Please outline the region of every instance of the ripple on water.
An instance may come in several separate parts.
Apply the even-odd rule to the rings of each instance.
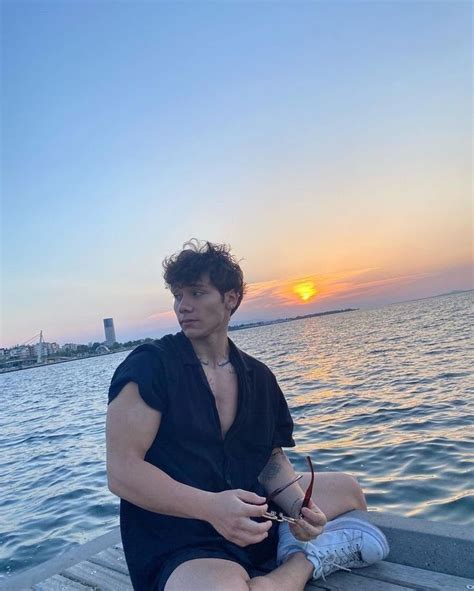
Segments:
[[[306,471],[304,456],[310,454],[318,471],[344,471],[355,475],[364,487],[370,509],[463,524],[474,524],[473,445],[470,423],[473,412],[472,366],[469,342],[472,293],[402,304],[239,331],[231,334],[238,346],[270,365],[285,393],[294,418],[297,448],[287,451],[297,470]],[[116,367],[128,353],[118,354],[0,375],[4,406],[10,413],[0,415],[1,468],[9,476],[0,507],[0,571],[10,573],[35,565],[109,530],[118,524],[118,501],[106,488],[104,430],[108,383]]]

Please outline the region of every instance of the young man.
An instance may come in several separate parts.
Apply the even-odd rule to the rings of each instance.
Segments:
[[[239,350],[227,336],[229,319],[239,306],[245,290],[241,268],[224,245],[190,243],[179,253],[164,261],[164,278],[174,297],[174,309],[182,331],[136,348],[115,371],[110,387],[107,421],[107,470],[110,490],[121,498],[120,516],[123,545],[134,589],[138,591],[299,591],[311,577],[321,578],[337,569],[365,566],[384,557],[389,549],[382,533],[366,522],[337,516],[353,509],[366,509],[364,496],[355,480],[342,473],[317,473],[311,500],[301,507],[311,477],[307,475],[287,486],[297,476],[281,448],[295,445],[292,437],[293,425],[287,404],[273,374],[265,365]],[[278,543],[278,526],[268,511],[277,510],[295,519],[281,523]],[[273,570],[265,576],[254,573],[260,566],[273,560]],[[279,507],[267,502],[268,495],[281,487],[286,488],[274,498]]]

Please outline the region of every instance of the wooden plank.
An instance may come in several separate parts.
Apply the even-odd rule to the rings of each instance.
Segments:
[[[391,562],[466,578],[474,578],[474,528],[468,526],[403,517],[388,513],[355,511],[347,514],[348,515],[367,520],[381,528],[387,537],[390,547],[390,553],[387,560]]]
[[[349,573],[341,571],[328,576],[326,580],[320,579],[308,582],[305,587],[305,591],[369,591],[413,591],[413,587],[385,581],[379,581],[375,579],[359,577],[359,573],[368,569],[355,569]],[[262,576],[270,571],[261,571]]]
[[[329,587],[325,586],[323,581],[310,581],[305,587],[304,591],[313,591],[315,590],[322,591],[320,590],[329,591]]]
[[[114,570],[129,576],[129,573],[124,554],[123,550],[120,550],[112,547],[103,551],[96,555],[89,558],[89,562]]]
[[[349,573],[343,572],[335,573],[327,577],[326,581],[319,580],[315,582],[307,584],[304,591],[312,591],[315,589],[325,589],[329,591],[413,591],[413,587],[369,578],[363,577],[358,575],[360,568]]]
[[[307,590],[343,591],[348,589],[366,591],[400,591],[404,589],[423,591],[458,591],[474,584],[474,536],[472,528],[443,523],[429,522],[419,519],[403,518],[392,514],[353,512],[353,516],[368,520],[381,527],[389,539],[391,550],[388,561],[365,569],[357,569],[350,573],[339,573],[331,575],[326,582],[320,580],[307,586]],[[131,591],[131,586],[120,540],[120,533],[117,527],[114,531],[71,550],[43,564],[0,581],[0,591],[17,591],[29,589],[54,591],[67,584],[63,589],[98,589],[102,591]],[[44,586],[48,582],[56,587]],[[59,577],[58,573],[64,573],[64,577]]]
[[[118,526],[110,532],[83,544],[72,548],[64,553],[32,568],[9,577],[0,581],[0,591],[19,591],[32,588],[35,584],[43,581],[61,572],[72,565],[82,561],[113,545],[117,545],[120,541],[120,532]]]
[[[67,569],[61,574],[78,582],[84,585],[99,589],[102,591],[132,591],[132,587],[130,578],[122,573],[97,564],[92,563],[88,561],[84,561]]]
[[[363,577],[371,578],[401,585],[406,585],[420,591],[458,591],[461,589],[469,589],[470,584],[474,590],[474,579],[470,579],[426,570],[388,562],[384,561],[363,569],[358,569],[357,574]]]
[[[60,575],[55,575],[49,578],[42,582],[38,583],[33,586],[33,591],[94,591],[93,587],[83,585],[77,582],[67,578]]]

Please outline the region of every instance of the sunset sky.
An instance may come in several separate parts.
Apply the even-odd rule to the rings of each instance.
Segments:
[[[230,244],[244,269],[249,291],[233,322],[238,323],[348,307],[370,308],[472,286],[472,113],[471,76],[472,10],[470,2],[335,2],[46,2],[2,2],[2,347],[20,344],[42,331],[47,342],[103,341],[102,318],[114,317],[118,341],[159,335],[178,328],[170,312],[172,297],[163,287],[161,261],[192,237]]]

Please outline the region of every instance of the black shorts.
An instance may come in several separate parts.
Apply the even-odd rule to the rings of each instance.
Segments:
[[[176,551],[169,555],[160,568],[153,591],[164,591],[167,581],[176,568],[187,561],[205,558],[215,558],[227,560],[240,564],[248,573],[251,578],[264,571],[269,571],[276,568],[276,554],[278,539],[278,527],[275,523],[269,531],[269,535],[263,542],[243,548],[224,540],[219,545],[207,546],[197,546]],[[195,591],[190,588],[181,591]]]

